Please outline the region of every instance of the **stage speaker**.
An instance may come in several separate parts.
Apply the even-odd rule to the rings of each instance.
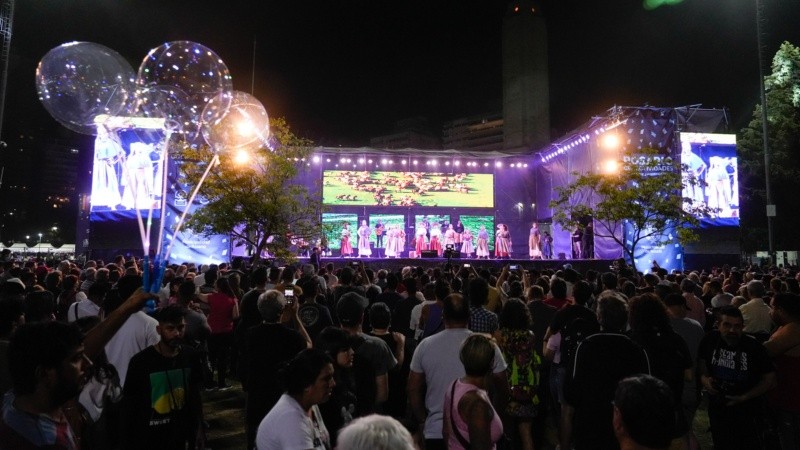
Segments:
[[[558,255],[558,259],[561,260],[565,260],[566,258],[566,254],[562,252],[559,252]]]
[[[461,252],[457,250],[452,250],[448,251],[445,251],[444,255],[443,256],[447,258],[454,259],[460,259],[461,257]]]
[[[437,258],[439,253],[435,250],[424,250],[422,251],[421,252],[421,257],[424,258]]]

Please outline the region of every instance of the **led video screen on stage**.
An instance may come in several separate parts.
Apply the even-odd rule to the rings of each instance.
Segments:
[[[90,218],[94,221],[117,220],[136,217],[135,209],[146,210],[153,209],[152,217],[156,219],[160,215],[162,189],[163,171],[161,160],[163,148],[164,132],[159,128],[135,128],[136,124],[128,124],[134,128],[128,126],[116,128],[111,121],[111,125],[98,125],[98,133],[95,141],[90,202]]]
[[[370,214],[369,219],[369,225],[374,232],[370,235],[370,241],[374,243],[376,248],[385,248],[387,235],[390,229],[399,229],[406,233],[406,219],[404,215],[394,214]],[[383,229],[383,238],[380,246],[378,244],[378,230],[379,224]]]
[[[494,208],[494,174],[459,173],[455,174],[416,172],[324,170],[323,175],[323,203],[332,206],[423,206]]]
[[[477,243],[478,234],[482,225],[488,233],[488,243],[490,251],[494,248],[495,234],[494,216],[469,216],[461,215],[459,218],[464,226],[465,230],[469,230],[473,236],[473,246]]]
[[[692,175],[701,182],[694,186],[688,185],[685,181],[682,196],[695,205],[704,205],[716,211],[708,218],[701,218],[702,222],[707,225],[730,226],[739,226],[738,160],[736,149],[736,135],[730,134],[680,133],[681,151],[681,162],[684,167],[683,178],[687,181]]]
[[[341,235],[345,223],[348,223],[351,233],[351,241],[356,235],[356,231],[358,228],[358,218],[356,214],[322,213],[322,221],[324,233],[327,243],[327,248],[333,250],[339,250],[341,247]]]

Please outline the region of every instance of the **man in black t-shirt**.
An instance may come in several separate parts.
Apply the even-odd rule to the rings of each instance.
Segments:
[[[269,290],[258,299],[258,309],[263,319],[262,323],[247,330],[242,364],[244,368],[242,382],[247,394],[246,403],[246,431],[249,448],[253,448],[258,427],[261,421],[277,402],[284,391],[284,387],[279,374],[280,367],[306,348],[311,348],[311,341],[298,316],[296,303],[289,304],[281,292],[274,290]],[[289,328],[290,323],[295,329]]]
[[[297,281],[303,292],[301,304],[298,310],[298,315],[312,341],[316,341],[316,338],[321,331],[328,326],[334,325],[330,311],[327,306],[318,303],[317,298],[319,294],[319,285],[315,279],[307,278],[309,279]]]
[[[122,441],[125,448],[136,449],[161,449],[192,448],[204,441],[203,430],[200,424],[202,417],[202,403],[200,395],[202,380],[202,365],[199,355],[192,349],[182,345],[186,325],[184,309],[178,305],[171,305],[159,311],[157,331],[162,339],[157,343],[136,354],[130,361],[124,387],[122,408],[124,437]]]
[[[627,324],[627,305],[620,297],[613,295],[599,298],[597,316],[602,331],[585,338],[576,349],[572,372],[567,374],[564,390],[565,402],[574,409],[574,418],[562,424],[561,448],[570,448],[570,440],[574,439],[574,448],[579,450],[586,449],[601,450],[619,448],[612,425],[613,412],[612,403],[617,385],[622,378],[638,374],[651,374],[646,352],[622,333]]]
[[[743,332],[744,322],[741,311],[733,306],[725,306],[719,309],[720,318],[719,329],[707,334],[701,342],[698,357],[702,385],[709,396],[709,405],[708,412],[715,449],[746,449],[759,448],[760,442],[759,436],[761,432],[762,406],[759,400],[762,395],[777,385],[775,369],[764,348],[757,340]]]

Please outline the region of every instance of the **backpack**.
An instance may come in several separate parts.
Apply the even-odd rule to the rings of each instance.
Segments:
[[[578,317],[565,324],[561,331],[561,364],[567,367],[567,373],[570,374],[574,366],[575,356],[578,345],[588,337],[600,331],[598,321],[590,321],[582,317]]]

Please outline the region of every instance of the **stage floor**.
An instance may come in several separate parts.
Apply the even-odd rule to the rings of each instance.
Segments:
[[[399,270],[407,266],[428,268],[441,267],[448,263],[460,266],[467,264],[477,268],[490,268],[501,269],[506,265],[517,265],[524,269],[534,269],[538,270],[547,269],[559,270],[564,269],[565,264],[569,264],[572,268],[582,274],[589,270],[594,270],[603,273],[609,271],[614,260],[598,259],[552,259],[546,260],[538,259],[534,260],[517,258],[503,259],[449,258],[440,257],[434,258],[363,258],[321,257],[322,264],[333,263],[336,268],[349,265],[354,261],[361,261],[366,267],[374,270],[383,269]],[[303,263],[308,261],[308,257],[300,257],[299,260]]]

